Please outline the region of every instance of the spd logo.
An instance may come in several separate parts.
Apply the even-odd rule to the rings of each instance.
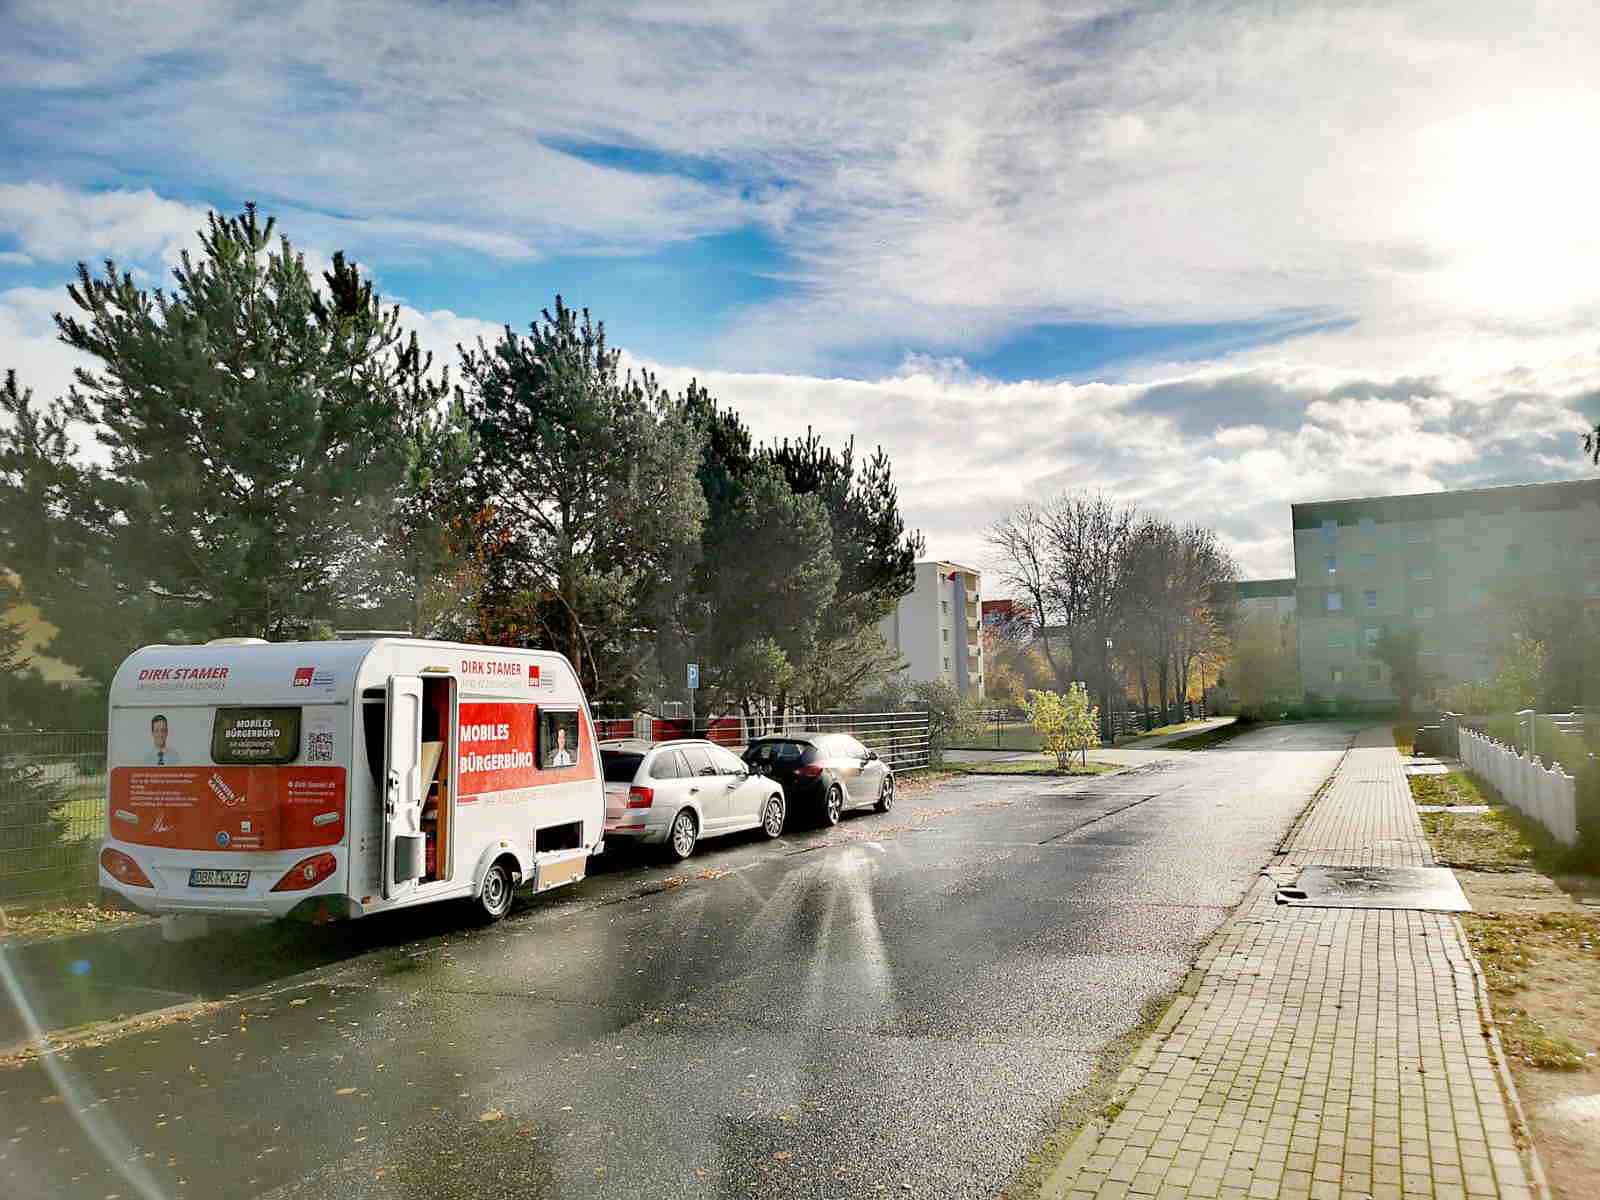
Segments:
[[[293,678],[292,687],[310,687],[313,681],[314,673],[314,667],[302,667],[295,670]]]
[[[538,664],[529,664],[528,671],[528,678],[527,683],[529,687],[536,688],[540,686],[540,668]]]

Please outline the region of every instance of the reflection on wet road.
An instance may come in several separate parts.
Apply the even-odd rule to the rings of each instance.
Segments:
[[[905,796],[892,814],[851,817],[838,830],[712,843],[683,867],[614,860],[578,888],[528,904],[491,931],[459,930],[441,913],[330,933],[308,930],[304,964],[275,940],[289,967],[228,968],[251,989],[190,1016],[0,1072],[0,1180],[8,1195],[117,1196],[992,1196],[1016,1173],[1063,1101],[1083,1086],[1107,1046],[1177,986],[1198,948],[1239,899],[1348,741],[1349,729],[1307,726],[1220,750],[1083,782],[971,777]]]

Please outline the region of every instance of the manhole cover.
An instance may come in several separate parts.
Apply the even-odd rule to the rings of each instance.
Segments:
[[[1278,903],[1301,907],[1397,909],[1458,912],[1472,911],[1452,870],[1445,868],[1308,866],[1303,869],[1293,886],[1279,886],[1277,893]]]

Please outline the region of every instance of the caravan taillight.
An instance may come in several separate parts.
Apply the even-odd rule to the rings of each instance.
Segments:
[[[118,881],[127,885],[148,888],[153,887],[152,883],[133,858],[122,852],[110,847],[103,849],[100,859],[101,866]]]
[[[628,809],[647,809],[653,806],[653,788],[634,785],[629,788],[627,804]]]
[[[303,860],[295,865],[271,890],[275,892],[286,892],[306,889],[316,885],[333,874],[337,867],[337,860],[332,853],[321,853]]]

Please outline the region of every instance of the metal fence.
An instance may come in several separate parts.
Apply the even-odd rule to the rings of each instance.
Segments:
[[[685,738],[702,738],[738,750],[756,737],[810,733],[847,733],[875,751],[896,771],[913,771],[930,766],[932,755],[930,714],[925,710],[867,713],[777,714],[748,718],[738,714],[696,719],[686,716],[667,716],[642,712],[629,714],[600,709],[595,714],[597,733],[603,739],[632,738],[653,742]]]
[[[105,781],[106,733],[100,732],[0,733],[0,904],[27,904],[61,898],[93,895],[96,887],[96,858],[106,824]]]
[[[1188,702],[1181,706],[1173,705],[1166,708],[1121,708],[1101,717],[1101,739],[1106,742],[1136,736],[1162,726],[1206,718],[1207,713],[1202,702]],[[1007,749],[1032,748],[1037,744],[1025,711],[1014,708],[985,709],[980,715],[976,732],[961,741],[962,748],[980,749],[985,748]]]

